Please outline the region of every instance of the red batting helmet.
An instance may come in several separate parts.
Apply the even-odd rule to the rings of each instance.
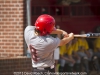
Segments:
[[[55,28],[55,20],[52,16],[45,14],[41,15],[37,18],[37,19],[35,23],[35,25],[36,29],[40,31],[40,35],[46,35],[51,33]]]

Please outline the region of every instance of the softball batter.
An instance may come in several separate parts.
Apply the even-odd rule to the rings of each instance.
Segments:
[[[47,71],[51,72],[55,72],[54,69],[54,64],[55,62],[54,57],[53,53],[54,55],[54,50],[59,46],[65,45],[66,44],[74,38],[74,34],[73,33],[67,34],[68,33],[64,31],[59,29],[55,29],[55,20],[52,16],[45,14],[41,15],[40,15],[37,19],[35,23],[35,26],[27,26],[25,29],[24,34],[25,40],[30,51],[31,51],[31,55],[32,61],[33,72],[49,72]],[[63,34],[64,36],[65,37],[61,40],[57,37],[55,38],[50,35],[51,34]]]

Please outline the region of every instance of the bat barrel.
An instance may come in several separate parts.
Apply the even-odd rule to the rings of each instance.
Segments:
[[[78,37],[91,38],[100,38],[100,33],[90,33],[86,34],[82,34],[80,35],[78,34],[74,35],[74,37]]]

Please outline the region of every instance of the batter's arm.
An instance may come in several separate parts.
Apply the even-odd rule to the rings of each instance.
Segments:
[[[68,37],[63,37],[63,39],[61,39],[59,46],[61,46],[65,45],[69,42],[74,38],[74,34],[72,33],[70,33]]]
[[[53,31],[52,30],[51,34],[62,34],[62,35],[67,37],[68,35],[69,34],[65,31],[60,29],[57,29]]]

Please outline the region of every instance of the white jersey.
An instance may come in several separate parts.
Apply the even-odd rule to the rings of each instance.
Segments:
[[[60,39],[59,38],[55,38],[49,35],[43,36],[36,36],[34,31],[35,27],[36,26],[27,26],[24,32],[25,41],[26,41],[28,48],[30,44],[31,45],[37,50],[37,56],[39,59],[36,63],[32,58],[32,66],[35,67],[49,67],[53,65],[55,61],[54,58],[54,51],[58,46],[59,42],[60,44]]]

